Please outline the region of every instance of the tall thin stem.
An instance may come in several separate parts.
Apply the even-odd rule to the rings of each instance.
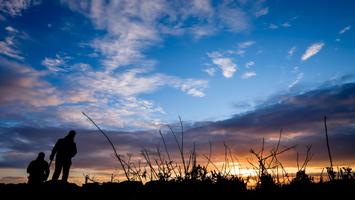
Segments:
[[[330,167],[333,168],[333,164],[332,160],[330,146],[329,144],[328,133],[326,120],[327,118],[328,117],[324,116],[324,121],[325,131],[326,137],[326,141],[328,152],[330,163]]]
[[[89,117],[86,113],[82,112],[83,115],[89,119],[89,121],[91,121],[94,125],[105,137],[109,143],[113,150],[116,158],[117,158],[121,165],[127,179],[128,180],[130,180],[128,173],[125,167],[124,162],[120,156],[117,152],[117,151],[113,143],[112,142],[103,130]]]

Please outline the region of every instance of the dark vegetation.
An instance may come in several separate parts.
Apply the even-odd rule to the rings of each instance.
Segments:
[[[202,164],[197,163],[197,154],[194,143],[191,150],[186,152],[184,141],[184,126],[180,117],[180,131],[178,132],[169,126],[170,131],[176,144],[180,161],[172,160],[172,154],[167,147],[166,140],[163,133],[159,130],[162,143],[161,147],[157,146],[155,150],[141,149],[141,155],[145,162],[132,162],[132,155],[120,155],[111,140],[105,133],[90,117],[83,113],[98,129],[103,136],[107,139],[122,170],[126,180],[121,182],[115,182],[113,176],[110,182],[99,183],[92,177],[85,175],[85,183],[82,187],[72,184],[58,181],[54,182],[49,181],[40,185],[16,184],[0,184],[0,195],[30,195],[47,194],[59,196],[64,195],[72,195],[92,197],[96,195],[100,197],[111,195],[115,198],[136,199],[150,198],[159,199],[187,199],[238,198],[270,198],[277,199],[310,197],[315,194],[318,198],[333,195],[339,197],[354,197],[355,183],[355,174],[350,167],[345,167],[335,170],[333,166],[326,122],[324,117],[326,144],[330,161],[330,166],[326,167],[326,173],[319,175],[319,181],[315,181],[314,177],[306,173],[307,166],[313,157],[311,144],[306,147],[304,162],[299,162],[299,154],[297,151],[297,173],[291,176],[285,169],[278,156],[296,147],[294,146],[285,147],[280,145],[282,138],[282,128],[280,131],[278,141],[272,149],[266,150],[263,138],[260,150],[250,149],[251,154],[257,161],[249,163],[257,175],[247,177],[243,177],[232,172],[237,159],[228,145],[224,142],[224,164],[219,168],[212,160],[212,143],[210,142],[209,155],[203,155],[206,162]],[[254,182],[254,188],[246,187],[249,182]]]

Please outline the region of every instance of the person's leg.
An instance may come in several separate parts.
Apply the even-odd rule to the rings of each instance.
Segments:
[[[71,164],[71,161],[67,161],[63,163],[63,169],[62,180],[66,182],[67,182],[68,176],[69,176],[69,172]]]
[[[55,170],[53,174],[52,179],[54,181],[58,180],[62,167],[63,167],[63,163],[61,161],[57,160],[56,159],[55,166]]]

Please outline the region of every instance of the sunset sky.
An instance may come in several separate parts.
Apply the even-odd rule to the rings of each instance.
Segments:
[[[309,165],[318,171],[328,165],[324,134],[323,117],[327,114],[330,139],[335,166],[355,166],[355,30],[355,1],[343,0],[258,0],[215,1],[209,0],[174,1],[154,0],[145,1],[133,0],[100,1],[90,0],[0,0],[0,182],[25,182],[27,177],[25,169],[41,150],[46,153],[47,158],[56,140],[66,135],[70,129],[77,130],[78,155],[74,157],[70,181],[83,181],[83,173],[94,175],[108,181],[111,173],[118,173],[118,164],[105,140],[81,113],[85,112],[110,135],[121,154],[133,153],[138,160],[141,148],[153,148],[160,143],[159,128],[166,135],[168,147],[173,151],[177,150],[166,125],[170,124],[178,131],[178,115],[184,120],[186,146],[196,143],[197,152],[201,155],[208,152],[208,141],[212,141],[215,162],[223,161],[223,141],[230,145],[246,168],[250,168],[245,161],[250,157],[249,148],[259,148],[263,137],[269,148],[277,142],[279,131],[283,127],[282,145],[297,145],[296,149],[289,152],[283,158],[287,166],[296,167],[296,150],[303,156],[306,144],[313,144],[314,157]],[[199,161],[205,162],[202,156]]]

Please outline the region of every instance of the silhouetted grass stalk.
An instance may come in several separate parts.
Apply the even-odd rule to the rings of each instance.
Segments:
[[[123,160],[117,152],[115,147],[112,142],[103,130],[85,113],[83,111],[82,114],[90,120],[94,125],[105,137],[109,143],[112,148],[114,152],[115,156],[120,163],[123,170],[128,181],[129,180],[130,180],[129,176],[127,171]]]

